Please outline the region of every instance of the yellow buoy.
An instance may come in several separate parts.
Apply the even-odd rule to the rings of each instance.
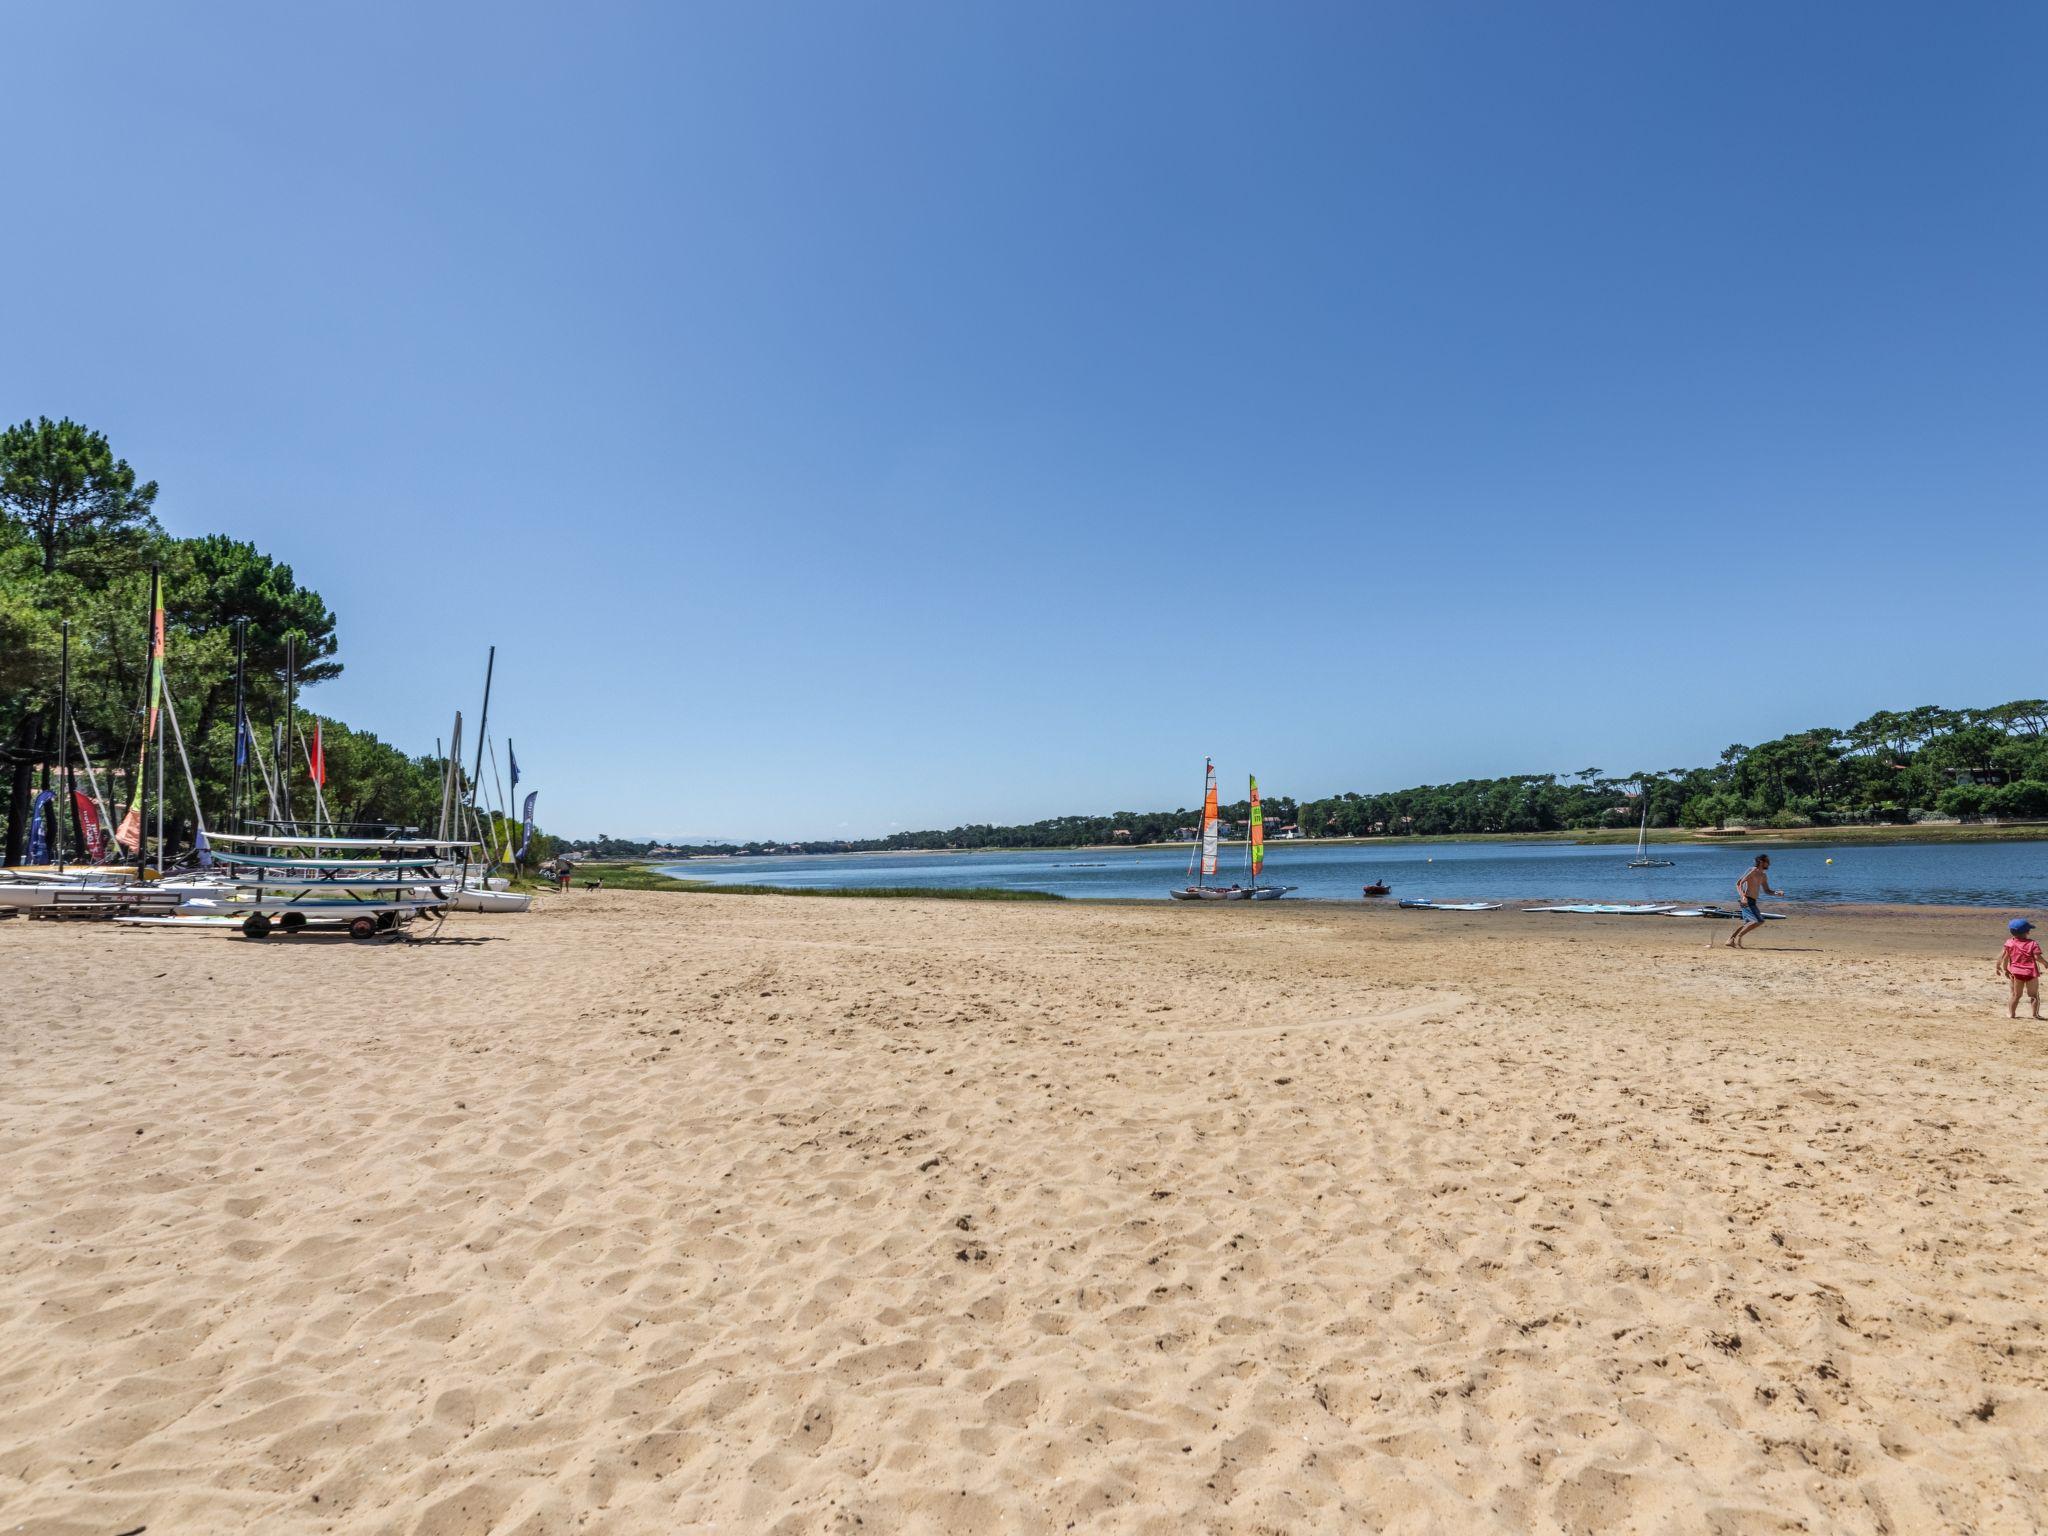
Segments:
[[[1830,865],[1835,861],[1831,858],[1826,858],[1825,863]]]

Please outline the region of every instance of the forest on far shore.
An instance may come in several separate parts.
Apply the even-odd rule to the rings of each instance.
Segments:
[[[1703,828],[1736,824],[1777,829],[1833,825],[1902,824],[1929,813],[1965,819],[2048,817],[2048,700],[2023,700],[1986,708],[1949,709],[1936,706],[1880,712],[1850,728],[1816,727],[1751,746],[1731,744],[1714,765],[1608,774],[1595,767],[1568,774],[1536,773],[1372,793],[1348,792],[1307,801],[1271,794],[1263,802],[1268,837],[1290,824],[1304,837],[1428,836],[1586,831],[1637,826],[1646,794],[1652,828]],[[996,848],[1059,848],[1117,843],[1140,845],[1171,841],[1193,829],[1199,812],[1183,808],[1065,816],[1019,825],[973,824],[864,840],[681,845],[600,837],[580,845],[601,858],[701,853],[852,852]],[[1224,806],[1222,816],[1239,827],[1249,815],[1248,802]]]

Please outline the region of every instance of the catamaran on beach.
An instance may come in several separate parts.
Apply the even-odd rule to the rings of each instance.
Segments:
[[[439,828],[433,837],[382,824],[346,825],[335,819],[325,799],[328,776],[321,721],[315,720],[310,742],[297,723],[295,641],[286,637],[282,716],[274,730],[275,771],[247,717],[245,625],[237,624],[234,683],[234,759],[224,803],[209,806],[199,787],[169,681],[167,625],[161,571],[153,565],[148,586],[146,715],[126,813],[114,823],[71,708],[69,625],[64,626],[57,708],[58,781],[66,800],[46,789],[31,809],[30,861],[0,872],[0,914],[110,918],[125,926],[236,929],[250,939],[334,926],[359,939],[405,934],[415,919],[455,910],[508,913],[528,911],[532,898],[493,870],[517,865],[507,796],[498,780],[497,839],[486,839],[477,804],[487,750],[496,780],[495,748],[486,731],[496,647],[488,660],[475,770],[465,775],[460,765],[462,718],[458,711],[443,771]],[[174,752],[181,771],[191,829],[191,845],[174,858],[166,827],[166,766]],[[296,820],[292,807],[294,753],[302,759],[313,802],[311,818]],[[93,792],[75,788],[68,755],[74,738]],[[72,859],[69,823],[82,832],[84,860]],[[249,803],[259,781],[267,816]],[[529,794],[526,825],[530,839],[533,798]]]

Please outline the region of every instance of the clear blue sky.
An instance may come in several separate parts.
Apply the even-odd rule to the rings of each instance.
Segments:
[[[2041,512],[2048,473],[2047,10],[2037,5],[1457,5],[1409,5],[21,6],[9,12],[0,411],[85,419],[164,490],[158,509],[173,532],[230,531],[288,560],[338,611],[347,673],[312,702],[421,751],[479,691],[486,643],[500,645],[493,734],[512,733],[548,826],[571,833],[825,836],[1189,802],[1204,757],[1300,796],[1503,772],[1696,764],[1738,741],[1918,703],[1978,704],[2043,693]]]

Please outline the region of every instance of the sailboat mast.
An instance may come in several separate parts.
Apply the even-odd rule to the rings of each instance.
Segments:
[[[61,873],[65,865],[68,840],[67,833],[70,818],[74,813],[74,782],[69,760],[70,710],[69,687],[69,620],[62,624],[60,676],[60,705],[58,739],[58,786],[63,802],[54,818],[55,830],[54,862]]]
[[[237,618],[236,623],[236,658],[234,712],[234,742],[230,781],[230,799],[228,825],[237,832],[245,831],[243,812],[247,757],[248,751],[245,695],[247,618]]]
[[[147,789],[147,778],[142,764],[138,763],[135,786],[134,805],[136,849],[136,879],[147,879],[147,862],[146,809],[143,798]],[[157,659],[157,623],[155,615],[160,602],[160,566],[152,564],[145,632],[149,635],[150,665]],[[143,733],[143,749],[146,754],[153,722],[146,720]],[[145,699],[150,695],[145,683]]]
[[[285,693],[285,719],[282,735],[277,745],[276,758],[283,818],[290,824],[294,814],[291,798],[292,745],[295,731],[296,656],[295,633],[286,636]],[[280,830],[291,836],[295,831],[295,827],[288,825]]]
[[[480,785],[488,720],[488,712],[495,660],[495,645],[489,648],[487,663],[487,673],[479,719],[475,768],[471,776],[470,803],[474,810],[477,792]]]

